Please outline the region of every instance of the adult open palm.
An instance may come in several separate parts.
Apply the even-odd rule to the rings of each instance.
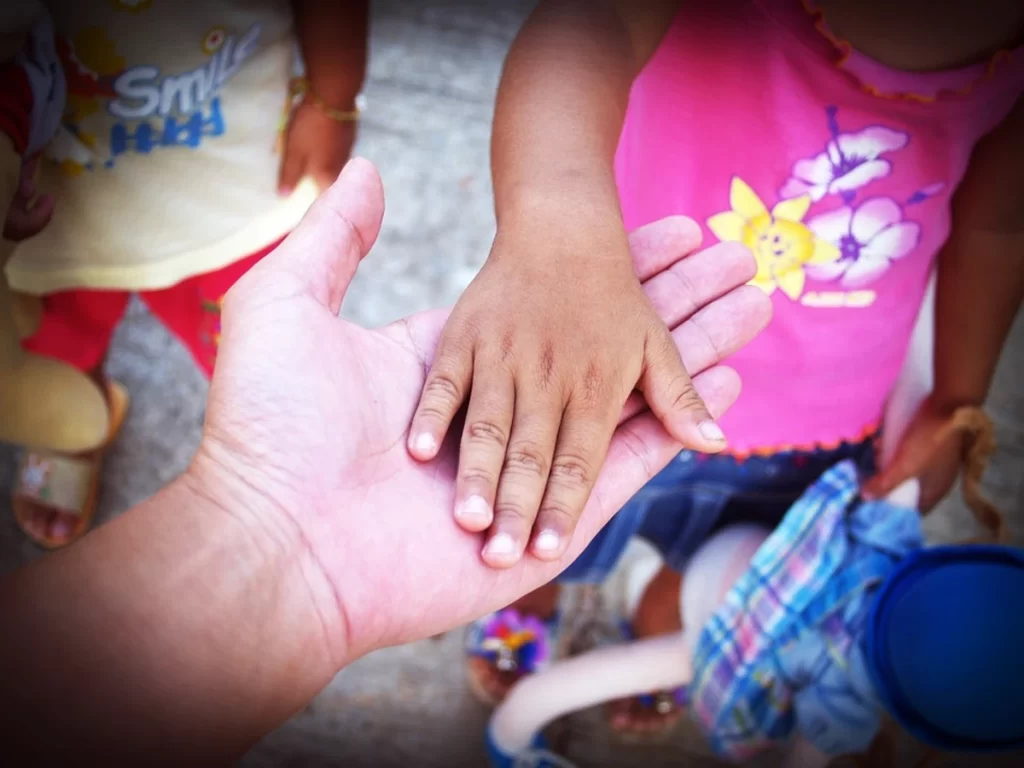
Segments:
[[[512,569],[495,572],[480,559],[482,536],[464,531],[452,519],[457,442],[447,443],[436,461],[424,465],[407,455],[407,432],[447,311],[424,312],[378,330],[367,330],[337,317],[351,278],[378,235],[384,208],[381,180],[370,162],[351,161],[337,182],[323,194],[291,236],[238,283],[225,299],[221,352],[210,393],[205,438],[197,461],[225,468],[236,477],[245,523],[257,525],[267,541],[304,548],[314,565],[308,578],[335,598],[322,610],[325,626],[349,660],[370,649],[443,631],[501,606],[550,579],[576,556],[613,513],[679,449],[637,399],[628,402],[599,480],[567,554],[556,564],[528,558]],[[741,286],[754,275],[754,260],[740,247],[724,244],[680,260],[699,245],[699,228],[680,216],[645,227],[630,236],[636,267],[655,306],[671,328],[697,388],[716,418],[734,401],[739,391],[738,376],[718,362],[751,339],[767,323],[771,308],[760,290]]]

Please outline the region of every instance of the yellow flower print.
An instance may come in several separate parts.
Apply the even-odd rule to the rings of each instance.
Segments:
[[[153,0],[111,0],[111,3],[115,10],[131,12],[142,12],[152,6]]]
[[[66,121],[75,124],[80,124],[83,120],[100,111],[101,106],[98,100],[94,97],[84,97],[76,94],[68,93],[66,99],[66,103],[64,115]]]
[[[732,210],[712,216],[707,222],[709,228],[722,241],[741,242],[753,252],[757,262],[757,273],[751,282],[770,295],[777,288],[794,301],[802,294],[806,279],[803,266],[829,263],[840,257],[840,249],[818,237],[801,222],[810,207],[810,197],[806,195],[779,202],[770,212],[753,190],[740,178],[734,176],[730,191],[730,203]]]
[[[125,58],[117,53],[116,42],[103,27],[88,27],[83,29],[72,39],[75,59],[94,74],[102,76],[113,76],[122,72],[126,66]]]
[[[209,30],[204,37],[202,44],[202,51],[208,55],[211,55],[217,52],[223,45],[226,38],[226,31],[221,27],[214,27]]]

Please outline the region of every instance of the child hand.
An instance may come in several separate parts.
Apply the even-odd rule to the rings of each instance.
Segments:
[[[351,154],[356,134],[356,123],[352,121],[341,121],[333,119],[311,104],[303,102],[294,111],[288,125],[278,184],[279,193],[283,196],[289,195],[304,177],[310,176],[322,191],[334,183]]]
[[[18,188],[6,214],[3,230],[3,238],[16,242],[34,236],[44,229],[52,217],[54,210],[54,199],[49,195],[36,196],[37,192],[34,180],[38,163],[38,155],[22,164]]]
[[[725,439],[692,384],[668,329],[653,309],[632,269],[624,233],[580,226],[589,237],[567,237],[561,226],[542,232],[535,226],[498,234],[488,262],[454,308],[441,339],[410,430],[409,447],[412,456],[424,462],[435,457],[460,408],[468,402],[457,476],[455,517],[469,531],[491,530],[482,557],[493,567],[509,567],[518,562],[531,540],[534,555],[548,561],[563,555],[595,481],[626,400],[637,386],[671,435],[687,447],[712,452],[724,449]],[[540,251],[552,256],[542,262],[531,257]],[[568,255],[550,254],[553,245]]]
[[[949,493],[959,474],[962,465],[966,434],[961,430],[946,430],[946,434],[941,434],[952,418],[953,409],[943,408],[929,398],[923,402],[904,434],[894,455],[887,466],[864,486],[862,494],[865,498],[874,499],[882,498],[909,478],[917,478],[920,482],[919,510],[926,514]]]

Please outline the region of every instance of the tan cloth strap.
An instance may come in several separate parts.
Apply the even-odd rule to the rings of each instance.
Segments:
[[[45,452],[30,452],[23,459],[19,468],[16,492],[19,496],[79,517],[84,512],[96,470],[94,463],[86,460]]]
[[[988,535],[970,541],[987,543],[1006,541],[1009,534],[1004,517],[996,507],[982,492],[981,481],[988,463],[996,448],[993,422],[981,407],[965,406],[956,410],[947,424],[939,434],[938,439],[941,443],[954,433],[963,433],[962,478],[962,493],[965,502]]]

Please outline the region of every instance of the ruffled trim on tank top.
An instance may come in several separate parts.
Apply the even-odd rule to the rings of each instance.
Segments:
[[[802,7],[812,20],[814,29],[836,51],[835,67],[855,79],[865,92],[880,98],[929,104],[946,97],[963,97],[969,95],[979,86],[995,77],[999,70],[1004,69],[1016,55],[1022,55],[1020,47],[1014,49],[1004,48],[991,55],[988,61],[958,69],[937,72],[909,73],[893,70],[857,51],[850,42],[835,35],[828,25],[823,11],[817,7],[815,0],[800,0]],[[864,71],[877,68],[892,77],[916,78],[922,80],[963,79],[963,84],[939,84],[929,87],[923,82],[915,89],[892,89],[873,82],[871,72]]]
[[[810,453],[822,451],[834,451],[845,445],[857,445],[870,439],[875,441],[880,437],[882,426],[880,420],[867,425],[855,436],[848,438],[839,438],[832,440],[821,440],[803,443],[781,443],[777,445],[759,447],[742,450],[733,449],[728,446],[722,453],[741,463],[749,458],[762,458],[769,457],[784,453]]]

